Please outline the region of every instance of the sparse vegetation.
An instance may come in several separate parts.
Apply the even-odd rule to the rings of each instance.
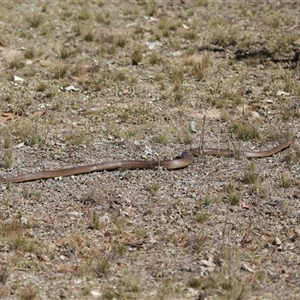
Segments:
[[[43,19],[41,15],[39,14],[33,13],[35,14],[33,14],[27,18],[27,20],[29,24],[29,28],[34,28],[34,29],[38,28],[41,24]]]
[[[36,88],[36,89],[38,92],[42,92],[46,90],[47,88],[47,87],[46,83],[42,82],[40,82],[40,84],[39,82]]]
[[[25,67],[25,62],[22,60],[18,58],[16,58],[10,62],[9,65],[11,69],[21,69]]]
[[[88,42],[92,42],[94,39],[94,34],[90,31],[84,36],[84,40]]]
[[[179,86],[179,85],[183,83],[184,77],[184,71],[183,67],[178,67],[174,68],[171,75],[171,79],[174,84],[175,88],[177,85],[177,90]]]
[[[19,236],[15,236],[10,240],[9,244],[9,248],[12,252],[12,250],[17,250],[30,253],[34,252],[36,248],[36,244],[29,239],[18,235]]]
[[[141,49],[135,49],[132,53],[132,57],[131,55],[132,60],[132,64],[134,65],[138,65],[142,60],[142,58],[143,58]]]
[[[90,13],[89,13],[87,8],[84,8],[80,10],[77,16],[77,17],[79,20],[83,20],[85,21],[89,19],[90,17]]]
[[[196,289],[196,288],[200,287],[201,283],[201,282],[202,281],[197,278],[190,278],[188,282],[188,286]]]
[[[13,165],[13,157],[12,146],[12,142],[11,137],[6,135],[6,136],[3,137],[4,141],[3,142],[3,152],[4,150],[2,161],[3,166],[8,169],[9,167],[10,169]]]
[[[21,291],[20,295],[20,299],[25,300],[32,300],[36,298],[38,294],[37,288],[30,284],[30,285],[26,287]]]
[[[95,268],[94,266],[94,271],[97,276],[97,277],[101,277],[106,276],[109,270],[109,262],[106,260],[101,261],[97,262]]]
[[[86,145],[90,143],[92,138],[92,137],[88,132],[84,131],[78,131],[75,129],[65,133],[64,138],[65,142],[74,145]]]
[[[150,185],[149,186],[148,188],[152,196],[155,196],[157,192],[159,189],[159,185],[160,184],[154,183]]]
[[[165,134],[160,134],[158,135],[153,137],[153,142],[159,143],[163,145],[167,145],[168,144],[168,140]]]
[[[91,224],[90,227],[90,228],[95,230],[99,229],[100,225],[99,227],[99,218],[98,214],[94,211],[93,211]]]
[[[3,265],[2,267],[1,265],[0,272],[0,283],[3,285],[5,285],[7,281],[7,280],[9,277],[9,272],[8,267]]]
[[[239,192],[237,191],[235,186],[233,182],[230,182],[227,186],[227,191],[229,204],[234,206],[240,204],[241,198],[241,196]]]
[[[252,184],[256,183],[259,177],[259,173],[256,171],[255,164],[252,162],[250,162],[248,167],[245,171],[244,176],[244,180],[246,184]]]
[[[37,201],[38,200],[41,198],[41,191],[29,188],[27,188],[25,187],[22,191],[22,195],[25,199],[29,199]]]
[[[56,79],[60,79],[64,77],[66,75],[68,68],[66,65],[57,65],[54,70],[53,78]]]
[[[206,221],[208,218],[209,217],[208,214],[200,212],[197,212],[196,215],[196,220],[198,223],[202,223]]]
[[[24,52],[24,57],[27,59],[33,59],[34,57],[34,49],[32,48],[28,49]]]
[[[238,122],[231,125],[230,125],[229,129],[230,131],[237,139],[245,141],[255,139],[260,139],[260,134],[257,127],[255,125],[247,123],[242,123]]]
[[[40,125],[33,122],[28,122],[24,121],[26,122],[21,122],[15,129],[15,134],[17,134],[18,138],[27,145],[32,146],[37,144],[41,145],[45,145],[47,144],[44,130]]]
[[[280,176],[280,186],[284,188],[288,188],[291,187],[292,184],[291,181],[289,174],[287,172],[283,172]]]
[[[163,168],[148,170],[133,170],[121,167],[117,170],[16,184],[3,181],[0,188],[0,299],[40,299],[49,295],[56,299],[90,298],[113,299],[284,299],[288,290],[290,299],[296,299],[300,292],[294,265],[298,260],[299,165],[300,161],[298,134],[300,126],[299,35],[297,23],[300,4],[280,1],[227,3],[211,1],[101,1],[79,2],[1,2],[0,67],[3,74],[0,79],[0,111],[1,177],[6,177],[47,170],[128,160],[166,160],[180,157],[182,151],[201,146],[204,141],[204,148],[235,149],[233,157],[203,155],[193,159],[191,165],[183,170],[168,171]],[[243,151],[258,151],[281,142],[285,136],[295,136],[295,145],[271,157],[248,160],[243,155]],[[191,120],[196,123],[196,132],[189,130]],[[201,131],[204,115],[206,119],[203,132]]]

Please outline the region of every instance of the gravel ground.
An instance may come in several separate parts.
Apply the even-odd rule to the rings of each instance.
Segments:
[[[137,159],[173,159],[185,150],[199,145],[204,129],[205,145],[209,147],[231,148],[237,154],[233,157],[203,156],[196,158],[188,168],[171,172],[160,167],[153,170],[119,170],[14,184],[0,184],[0,298],[5,299],[251,299],[299,299],[300,198],[299,105],[300,86],[299,61],[299,4],[270,1],[249,4],[242,2],[164,1],[62,2],[5,2],[0,17],[0,98],[1,176],[5,177],[39,171],[111,161]],[[271,148],[289,137],[295,138],[293,146],[271,157],[248,160],[242,154],[244,150],[257,151]],[[195,130],[190,130],[191,121],[195,123]]]

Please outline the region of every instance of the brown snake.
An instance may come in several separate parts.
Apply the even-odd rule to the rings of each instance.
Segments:
[[[50,170],[33,173],[11,177],[7,177],[5,178],[0,176],[0,181],[5,182],[25,182],[43,179],[66,176],[74,175],[107,170],[105,171],[121,169],[150,169],[161,166],[169,170],[172,170],[184,168],[191,164],[193,156],[198,156],[204,154],[219,156],[234,156],[235,152],[229,149],[207,148],[203,149],[199,148],[192,148],[192,149],[183,151],[180,157],[172,160],[155,161],[139,160],[126,160],[110,162],[105,162],[101,163],[55,170]],[[247,151],[240,153],[247,158],[258,158],[267,157],[277,153],[293,144],[293,139],[289,139],[275,147],[268,150],[255,152]]]

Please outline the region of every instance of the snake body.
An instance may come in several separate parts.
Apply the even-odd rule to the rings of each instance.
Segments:
[[[100,171],[108,171],[120,169],[152,169],[161,166],[169,170],[181,169],[189,166],[192,162],[193,157],[206,154],[208,155],[221,156],[234,156],[235,152],[229,149],[207,148],[203,149],[199,148],[192,148],[192,149],[183,151],[180,157],[172,160],[164,160],[162,161],[158,160],[154,161],[142,160],[126,160],[107,162],[69,168],[53,170],[49,170],[33,173],[11,177],[0,177],[0,180],[4,182],[15,182],[13,183],[24,182],[59,177],[75,175]],[[254,152],[246,151],[239,153],[247,158],[258,158],[267,157],[277,153],[288,147],[293,143],[293,139],[289,139],[275,147],[268,150]]]

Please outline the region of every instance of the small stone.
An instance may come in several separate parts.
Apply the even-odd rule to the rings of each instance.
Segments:
[[[22,78],[14,75],[13,77],[14,81],[18,82],[22,82],[25,80]]]
[[[288,96],[291,94],[283,91],[279,91],[275,94],[278,96]]]
[[[78,212],[74,211],[72,212],[71,212],[68,214],[76,217],[79,217],[83,215],[83,213]]]
[[[146,42],[146,44],[149,50],[153,50],[158,47],[163,45],[162,44],[162,43],[158,41],[153,41],[155,42]]]
[[[145,146],[145,150],[144,151],[145,155],[152,155],[153,151],[152,151],[151,147],[147,146]]]
[[[21,217],[20,219],[21,225],[26,226],[28,225],[28,219],[24,217]]]
[[[51,61],[47,60],[41,59],[39,62],[42,67],[47,67],[51,65]]]
[[[192,133],[196,133],[197,132],[196,127],[196,123],[193,121],[191,121],[190,124],[190,129]]]
[[[215,268],[216,266],[212,261],[208,260],[201,260],[201,264],[206,267],[208,267]]]
[[[255,111],[253,111],[251,112],[252,116],[256,119],[259,119],[260,117],[259,113]]]
[[[244,263],[241,267],[241,270],[247,271],[248,272],[253,273],[256,271],[245,264]]]
[[[80,284],[84,282],[84,280],[82,279],[76,279],[74,280],[75,284]]]
[[[278,246],[282,244],[282,241],[277,237],[276,236],[273,242],[274,245]]]
[[[105,215],[99,218],[99,222],[103,224],[106,224],[110,223],[110,217],[107,215]]]
[[[78,91],[78,89],[72,85],[70,85],[66,87],[63,89],[66,91]]]
[[[179,51],[174,51],[176,52],[172,52],[171,55],[174,57],[178,57],[182,55],[183,54]]]
[[[96,291],[91,291],[91,295],[98,297],[102,295],[100,292]]]

